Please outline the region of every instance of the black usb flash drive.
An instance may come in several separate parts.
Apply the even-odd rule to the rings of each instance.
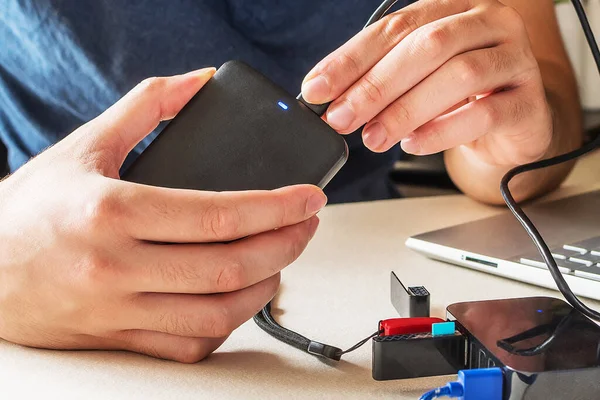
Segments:
[[[430,294],[424,286],[408,287],[407,289],[392,270],[390,279],[391,299],[392,304],[399,314],[401,316],[406,318],[411,317],[430,317]]]

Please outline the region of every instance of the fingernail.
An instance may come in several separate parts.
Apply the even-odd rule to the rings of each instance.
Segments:
[[[318,193],[314,194],[308,199],[307,206],[307,215],[311,216],[315,214],[321,210],[325,206],[327,202],[327,198],[323,192]]]
[[[418,155],[421,151],[420,146],[417,141],[415,135],[414,137],[414,134],[401,141],[401,147],[403,151],[409,154]]]
[[[387,140],[387,131],[383,125],[378,122],[374,122],[366,127],[363,132],[363,142],[368,149],[375,150],[379,150],[384,144]]]
[[[321,75],[319,75],[303,83],[302,88],[302,94],[304,99],[310,103],[315,104],[319,104],[326,103],[329,99],[330,91],[330,87],[328,82],[326,78]]]
[[[319,218],[315,216],[311,218],[309,228],[309,240],[312,240],[315,235],[320,222]]]
[[[216,72],[216,68],[212,67],[207,67],[209,68],[204,68],[192,71],[185,74],[183,75],[188,76],[196,76],[200,78],[212,77],[215,73]]]
[[[326,118],[329,125],[336,130],[340,131],[344,131],[348,129],[354,121],[356,117],[354,111],[347,102],[342,102],[329,108]]]

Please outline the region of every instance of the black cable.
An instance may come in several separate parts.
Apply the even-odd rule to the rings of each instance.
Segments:
[[[311,354],[324,357],[332,360],[339,361],[343,355],[358,349],[372,338],[380,333],[379,331],[370,335],[345,351],[337,347],[310,340],[304,336],[288,329],[280,325],[273,317],[271,313],[271,302],[258,313],[254,316],[254,320],[257,325],[266,332],[277,339],[293,347]]]
[[[378,21],[385,16],[388,12],[395,4],[399,0],[385,0],[377,9],[372,15],[367,22],[364,27],[365,28]]]
[[[261,311],[254,316],[255,323],[263,330],[275,338],[296,348],[314,355],[325,357],[336,361],[340,360],[341,356],[357,349],[366,343],[373,337],[379,334],[379,332],[370,335],[345,351],[337,347],[310,340],[304,336],[281,326],[273,317],[271,313],[271,303],[268,303]],[[398,0],[385,0],[377,9],[369,19],[363,29],[366,28],[383,17]],[[318,115],[322,117],[330,103],[318,105],[308,103],[302,97],[301,93],[297,98],[299,101]]]
[[[259,313],[254,316],[254,320],[259,327],[268,333],[281,341],[298,349],[305,351],[309,347],[311,340],[278,324],[271,314],[271,303],[268,303]]]
[[[398,0],[385,0],[377,9],[371,16],[363,28],[364,29],[383,18],[387,13],[394,5]],[[314,112],[319,116],[324,115],[331,102],[323,104],[314,104],[308,103],[302,96],[302,92],[297,96],[297,100],[298,100]]]
[[[552,323],[537,326],[508,338],[497,341],[497,346],[514,355],[523,356],[536,356],[544,352],[566,331],[581,320],[573,322],[576,315],[575,310],[571,310],[571,312],[562,318],[556,324],[556,320]],[[517,349],[514,344],[537,337],[552,332],[543,342],[533,347],[522,349]]]
[[[574,151],[548,159],[516,167],[509,171],[502,179],[500,189],[505,202],[510,210],[528,233],[546,264],[559,290],[572,307],[579,311],[594,321],[600,322],[600,313],[586,306],[572,291],[562,275],[548,246],[535,226],[515,200],[510,191],[508,185],[515,176],[527,172],[556,165],[573,160],[594,150],[600,146],[600,135],[596,139]],[[580,22],[597,67],[600,74],[600,51],[580,0],[571,0]]]

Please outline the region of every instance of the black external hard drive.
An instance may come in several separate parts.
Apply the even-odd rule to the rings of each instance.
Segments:
[[[149,185],[173,188],[218,191],[253,190],[269,190],[295,184],[311,184],[324,187],[346,162],[348,149],[344,139],[302,103],[246,64],[231,60],[222,66],[213,77],[157,137],[124,174],[123,179]]]

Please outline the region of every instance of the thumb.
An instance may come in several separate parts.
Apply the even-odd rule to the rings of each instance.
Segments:
[[[215,73],[215,68],[206,68],[181,75],[166,77],[155,77],[144,80],[97,118],[89,123],[85,141],[89,140],[87,150],[92,153],[103,152],[110,154],[110,158],[100,157],[104,162],[115,163],[112,167],[118,169],[129,152],[145,137],[156,128],[161,121],[172,119],[191,99],[200,89]]]

